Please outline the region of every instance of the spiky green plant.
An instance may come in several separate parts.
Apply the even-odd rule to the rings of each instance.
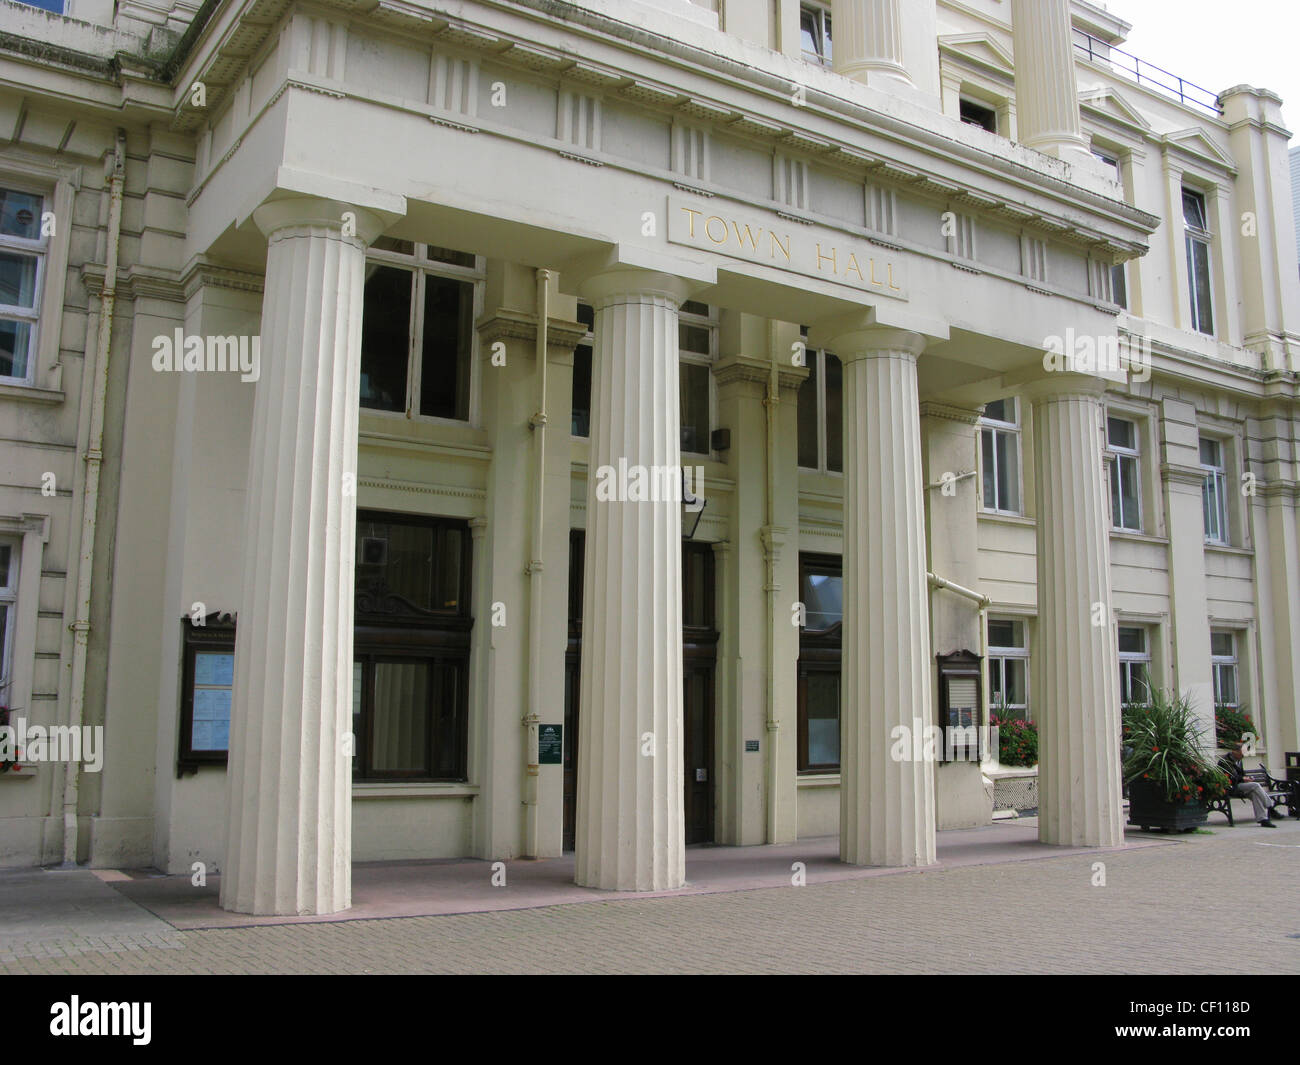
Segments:
[[[1125,782],[1147,781],[1159,788],[1167,801],[1194,801],[1221,794],[1227,785],[1226,775],[1208,762],[1202,752],[1202,728],[1190,703],[1184,696],[1154,688],[1149,702],[1144,704],[1125,704],[1122,713],[1122,729],[1125,752],[1123,771]]]

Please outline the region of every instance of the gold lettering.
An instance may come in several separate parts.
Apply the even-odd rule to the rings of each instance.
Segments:
[[[680,208],[689,215],[689,236],[695,237],[695,216],[699,215],[703,213],[684,206]]]
[[[833,246],[830,256],[823,254],[820,242],[817,242],[817,249],[816,249],[819,271],[821,271],[823,261],[830,261],[832,264],[832,273],[837,272],[837,264],[836,259],[837,255],[837,251]]]
[[[895,291],[901,291],[901,287],[894,283],[893,270],[893,265],[891,262],[888,266],[889,288]]]
[[[860,281],[865,282],[865,278],[858,264],[856,253],[850,253],[849,259],[845,271],[846,278],[851,270],[856,273]]]
[[[787,235],[783,246],[780,239],[774,232],[769,232],[770,244],[770,249],[769,254],[771,258],[775,258],[775,250],[780,247],[788,263],[790,260],[790,237]]]
[[[763,233],[763,228],[759,228],[756,237],[750,226],[745,224],[743,236],[739,225],[734,219],[731,224],[734,233],[741,250],[745,248],[747,242],[752,249],[757,253],[757,240],[762,238]]]
[[[726,222],[718,216],[710,216],[706,219],[705,226],[705,233],[709,240],[715,244],[724,244],[727,239],[727,231]],[[716,238],[712,235],[711,228],[712,221],[718,221],[723,227],[723,236],[720,238]]]

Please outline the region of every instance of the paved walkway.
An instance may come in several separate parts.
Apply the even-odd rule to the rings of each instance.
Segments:
[[[1300,873],[1300,820],[1277,828],[1213,826],[1213,834],[1165,837],[1132,834],[1124,850],[1054,854],[1041,860],[1006,860],[996,854],[1016,841],[1001,827],[946,836],[942,866],[918,872],[853,871],[809,859],[807,887],[790,885],[790,851],[801,848],[811,855],[830,841],[807,841],[796,848],[692,849],[687,862],[693,892],[670,897],[564,898],[538,906],[553,863],[507,863],[507,879],[525,890],[511,902],[495,887],[495,910],[422,916],[340,919],[202,928],[204,903],[191,901],[188,918],[176,911],[169,920],[192,927],[183,931],[137,904],[140,900],[163,914],[184,878],[129,877],[106,883],[93,873],[26,871],[0,875],[0,971],[39,973],[233,973],[1008,972],[1197,972],[1215,968],[1211,944],[1233,943],[1241,972],[1300,973],[1300,915],[1295,886]],[[470,883],[486,883],[488,862],[358,865],[354,882],[395,883],[389,900],[410,895],[412,881],[383,874],[418,867],[423,899],[431,882],[462,893]],[[1036,850],[1032,821],[1013,826],[1025,855]],[[746,886],[773,874],[779,861],[783,886]],[[729,862],[733,880],[718,879]]]

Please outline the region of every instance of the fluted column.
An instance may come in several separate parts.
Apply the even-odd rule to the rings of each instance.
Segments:
[[[911,866],[932,864],[935,859],[934,767],[909,740],[931,725],[931,666],[917,365],[925,338],[902,330],[868,329],[837,337],[832,345],[843,362],[844,472],[844,579],[842,647],[840,860],[856,865]]]
[[[1034,698],[1040,731],[1039,794],[1039,837],[1042,842],[1074,846],[1112,846],[1122,842],[1120,779],[1119,682],[1115,627],[1111,610],[1108,521],[1102,435],[1104,382],[1084,376],[1061,375],[1057,380],[1034,385],[1025,393],[1032,402],[1037,522],[1038,641],[1035,656]]]
[[[903,31],[901,0],[832,0],[832,18],[834,33],[832,66],[834,71],[867,84],[876,85],[882,80],[900,80],[911,83],[904,64]]]
[[[253,216],[269,239],[261,329],[261,374],[256,390],[243,541],[242,601],[238,615],[228,780],[227,846],[220,893],[224,909],[256,914],[325,914],[350,907],[351,837],[351,760],[342,738],[351,731],[352,617],[361,314],[366,243],[380,232],[380,219],[365,211],[312,197],[266,203]]]
[[[684,282],[670,275],[631,269],[596,276],[581,287],[595,309],[583,612],[575,880],[579,885],[618,890],[657,890],[681,887],[685,881],[682,758],[681,506],[676,500],[655,499],[649,485],[680,484],[678,309],[688,292]],[[626,498],[635,476],[643,476],[646,499]],[[600,484],[614,487],[613,499]]]
[[[1088,157],[1088,146],[1083,137],[1078,102],[1069,0],[1012,0],[1012,15],[1018,131],[1021,144],[1058,157]]]

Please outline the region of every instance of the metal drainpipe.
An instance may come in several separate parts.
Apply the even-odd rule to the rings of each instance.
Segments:
[[[542,576],[543,566],[545,447],[549,295],[548,286],[553,275],[549,269],[537,269],[536,274],[536,306],[537,314],[535,379],[537,383],[537,409],[529,423],[534,435],[535,477],[535,508],[530,557],[525,569],[530,581],[529,596],[530,615],[529,628],[528,702],[526,713],[522,720],[526,733],[524,857],[538,858],[539,806],[539,726],[541,709],[543,606]]]
[[[88,378],[92,388],[89,435],[84,459],[82,501],[83,506],[77,579],[76,618],[71,626],[74,636],[69,727],[80,730],[83,721],[86,697],[86,675],[97,508],[103,455],[104,419],[111,338],[114,318],[123,197],[126,138],[124,129],[118,128],[109,176],[109,207],[105,274],[101,298],[101,309],[94,363]],[[77,815],[80,767],[76,761],[69,761],[66,766],[63,794],[63,863],[65,867],[76,866],[79,836]]]
[[[776,579],[776,548],[773,529],[775,517],[777,412],[780,403],[778,358],[775,343],[775,327],[769,324],[769,345],[771,360],[765,405],[766,419],[766,525],[770,539],[765,545],[767,606],[768,610],[766,690],[767,712],[766,730],[768,743],[767,820],[767,843],[775,843],[777,839],[780,723],[776,711],[775,657],[777,645],[777,595],[779,588]]]

